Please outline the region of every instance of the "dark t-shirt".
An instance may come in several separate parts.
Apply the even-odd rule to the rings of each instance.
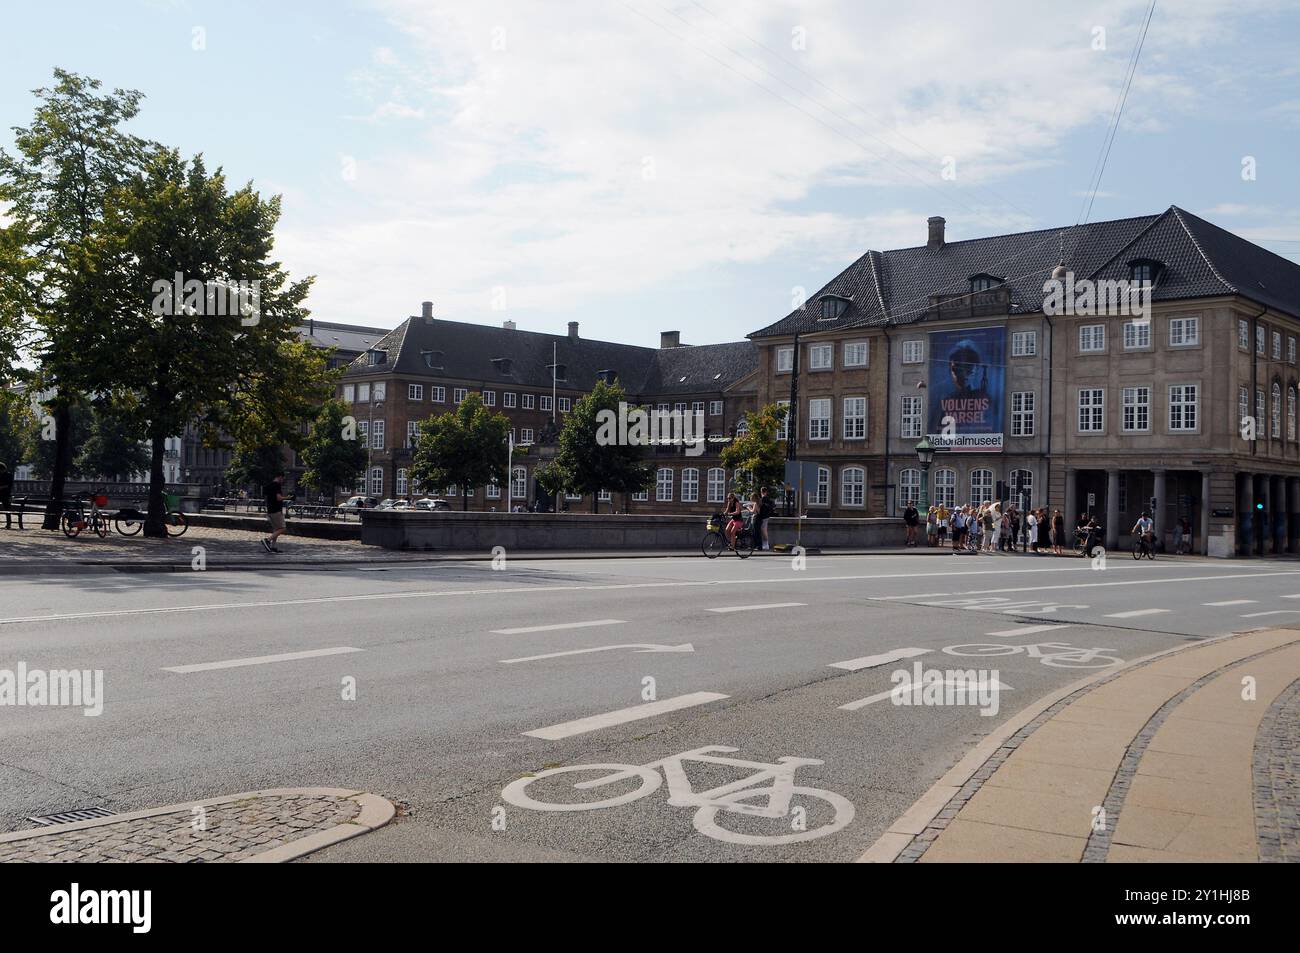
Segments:
[[[906,526],[916,526],[919,521],[919,514],[916,508],[908,506],[903,513]]]
[[[13,478],[12,472],[6,470],[0,473],[0,500],[8,501],[12,490]]]
[[[756,520],[760,523],[772,517],[775,511],[775,504],[770,497],[761,497],[756,515]]]
[[[280,513],[283,509],[283,501],[279,498],[283,491],[282,485],[273,481],[264,486],[264,495],[266,503],[266,512],[269,514]]]

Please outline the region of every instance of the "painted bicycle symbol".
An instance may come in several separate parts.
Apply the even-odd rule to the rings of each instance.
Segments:
[[[821,838],[843,829],[852,821],[855,813],[852,803],[836,792],[795,785],[795,772],[800,766],[822,765],[822,760],[781,756],[775,764],[715,756],[740,750],[732,747],[705,746],[643,765],[611,764],[575,765],[550,769],[514,781],[503,789],[502,798],[513,806],[541,811],[582,811],[612,808],[652,795],[667,778],[670,805],[697,808],[693,821],[696,831],[727,843],[768,846],[796,843]],[[736,832],[720,825],[718,816],[735,815],[774,819],[792,817],[795,797],[826,802],[833,810],[833,818],[812,829],[773,835]],[[569,774],[594,772],[601,776],[574,782],[573,791],[586,791],[625,781],[640,780],[636,789],[603,800],[556,803],[534,799],[527,790],[548,778]],[[683,764],[691,762],[754,770],[748,777],[699,792],[693,790]]]
[[[1043,643],[1018,645],[1010,644],[967,644],[944,647],[943,651],[949,655],[984,657],[1010,655],[1024,653],[1029,657],[1039,659],[1044,665],[1062,668],[1100,668],[1123,663],[1123,659],[1101,653],[1115,651],[1108,647],[1080,648],[1064,643],[1047,642]]]

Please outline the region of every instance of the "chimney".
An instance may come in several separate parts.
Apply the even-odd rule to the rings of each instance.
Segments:
[[[503,327],[507,330],[516,330],[516,323],[512,320],[505,320],[503,323]]]
[[[661,335],[660,349],[680,347],[680,331],[663,331]]]
[[[571,342],[576,343],[579,338],[579,323],[575,321],[568,322],[568,337]]]
[[[928,236],[927,247],[930,249],[937,249],[943,247],[945,240],[945,219],[940,216],[933,216],[928,219]]]
[[[433,301],[424,301],[421,306],[422,310],[422,318],[427,322],[433,320]]]

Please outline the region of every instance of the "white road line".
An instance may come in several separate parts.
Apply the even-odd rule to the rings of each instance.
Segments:
[[[1283,595],[1279,598],[1288,599],[1300,599],[1300,594],[1290,594],[1288,595]]]
[[[707,611],[718,613],[725,613],[771,609],[790,607],[798,607],[805,606],[806,603],[790,602],[788,603],[765,604],[759,605],[747,605],[709,608]]]
[[[830,664],[829,667],[851,671],[857,671],[882,665],[892,662],[929,653],[931,650],[920,648],[904,648],[890,652]]]
[[[501,660],[501,664],[509,664],[554,658],[622,649],[634,650],[641,654],[652,653],[694,653],[694,646],[690,643],[685,643],[678,645],[670,645],[641,643],[603,646]]]
[[[163,668],[164,671],[183,674],[195,672],[239,667],[361,652],[362,649],[350,647],[337,647],[331,648],[236,659]]]
[[[1068,624],[1044,624],[1046,625],[1027,626],[1023,626],[1011,629],[997,631],[986,633],[987,636],[992,637],[1004,638],[1045,632],[1070,627]]]
[[[1170,610],[1159,608],[1152,608],[1150,609],[1136,610],[1105,614],[1104,618],[1117,618],[1121,619],[1132,618],[1157,614],[1168,613]]]
[[[1211,607],[1220,607],[1250,604],[1254,604],[1258,600],[1244,599],[1232,600],[1204,603],[1201,605]]]
[[[1254,618],[1263,616],[1267,616],[1283,614],[1297,614],[1300,610],[1272,610],[1274,611],[1269,611],[1244,614],[1240,617],[1245,618]]]
[[[692,707],[725,699],[728,695],[711,692],[696,692],[568,722],[522,733],[527,736],[548,740],[557,740]]]
[[[889,690],[882,692],[839,706],[840,710],[854,711],[880,701],[904,694],[924,690],[918,686],[912,687],[899,685]],[[966,687],[973,695],[974,690],[964,678],[945,679],[940,682],[926,683],[925,687],[932,685],[941,686]],[[1011,686],[996,680],[989,688],[999,691],[1011,690]]]
[[[605,626],[616,624],[625,624],[625,620],[613,619],[601,619],[588,621],[503,629],[491,631],[495,634],[511,635],[538,632],[567,630],[581,628]]]

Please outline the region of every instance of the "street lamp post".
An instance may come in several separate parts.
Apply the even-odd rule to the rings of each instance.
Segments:
[[[929,507],[928,492],[928,471],[932,463],[935,452],[927,437],[923,437],[915,448],[921,468],[921,477],[920,500],[917,508],[919,512],[923,514],[927,512]]]

